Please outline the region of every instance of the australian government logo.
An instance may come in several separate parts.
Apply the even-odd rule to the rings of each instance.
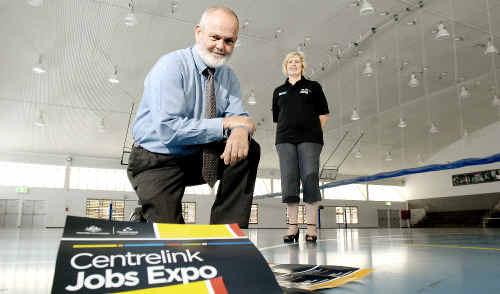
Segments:
[[[110,235],[110,233],[108,232],[103,232],[101,227],[99,227],[95,225],[91,225],[91,226],[86,227],[84,231],[77,231],[76,234],[85,235]]]
[[[119,235],[126,235],[128,236],[133,235],[137,235],[139,233],[138,231],[133,229],[132,227],[128,226],[115,232]]]

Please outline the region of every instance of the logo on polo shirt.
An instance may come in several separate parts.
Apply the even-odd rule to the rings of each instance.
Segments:
[[[282,91],[284,92],[279,92],[278,95],[279,96],[285,95],[287,92],[288,91]]]
[[[307,89],[308,88],[305,88],[301,89],[299,93],[302,94],[308,94],[306,95],[310,94],[311,90]]]

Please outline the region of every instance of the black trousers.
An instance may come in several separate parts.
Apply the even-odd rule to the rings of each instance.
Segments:
[[[141,202],[144,215],[148,221],[163,223],[185,223],[182,214],[182,199],[186,186],[198,185],[205,183],[201,175],[202,159],[202,153],[184,156],[169,155],[151,152],[139,146],[132,148],[127,169],[128,177]],[[220,181],[215,200],[211,209],[210,224],[237,223],[243,228],[247,228],[249,219],[260,154],[260,147],[256,141],[251,140],[248,157],[231,166],[225,165],[223,161],[219,159],[217,177]],[[213,143],[218,153],[222,154],[225,146],[224,142]]]

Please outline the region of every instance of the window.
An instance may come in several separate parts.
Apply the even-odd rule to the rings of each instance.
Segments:
[[[209,195],[212,193],[211,190],[210,186],[207,184],[203,184],[201,185],[191,186],[187,186],[185,189],[185,195]],[[219,180],[214,187],[214,191],[217,191]]]
[[[257,178],[255,183],[254,194],[255,195],[263,195],[271,193],[271,179],[267,178]]]
[[[65,166],[56,165],[32,164],[13,162],[0,162],[0,186],[21,186],[32,187],[55,188],[64,188],[65,170]]]
[[[117,191],[133,191],[128,179],[125,169],[111,169],[95,168],[73,167],[72,166],[70,174],[70,189],[96,190]]]
[[[186,224],[192,223],[196,223],[196,202],[182,202],[182,215]]]
[[[405,195],[405,191],[404,187],[396,186],[380,185],[376,185],[368,184],[368,190],[369,200],[376,201],[385,201],[400,202],[405,201],[406,197]]]
[[[273,193],[281,193],[281,180],[279,179],[272,179],[273,189]]]
[[[353,200],[366,200],[366,184],[351,184],[329,188],[324,189],[324,198],[327,199]]]
[[[300,224],[307,224],[307,217],[304,205],[298,205],[298,214],[297,223]],[[289,219],[288,208],[286,208],[286,223],[289,224]]]
[[[253,204],[252,203],[250,216],[249,220],[249,224],[258,224],[258,204]]]
[[[358,224],[358,208],[356,207],[336,207],[336,223],[339,224],[343,224],[347,222],[347,224]]]
[[[86,199],[86,216],[91,218],[104,219],[109,219],[109,212],[110,204],[112,204],[112,220],[124,221],[124,210],[125,202],[122,200],[98,199]]]

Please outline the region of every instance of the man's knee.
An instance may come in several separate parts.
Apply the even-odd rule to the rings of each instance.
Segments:
[[[253,139],[251,139],[249,147],[249,153],[248,157],[251,158],[255,158],[260,159],[261,149],[259,144]]]

